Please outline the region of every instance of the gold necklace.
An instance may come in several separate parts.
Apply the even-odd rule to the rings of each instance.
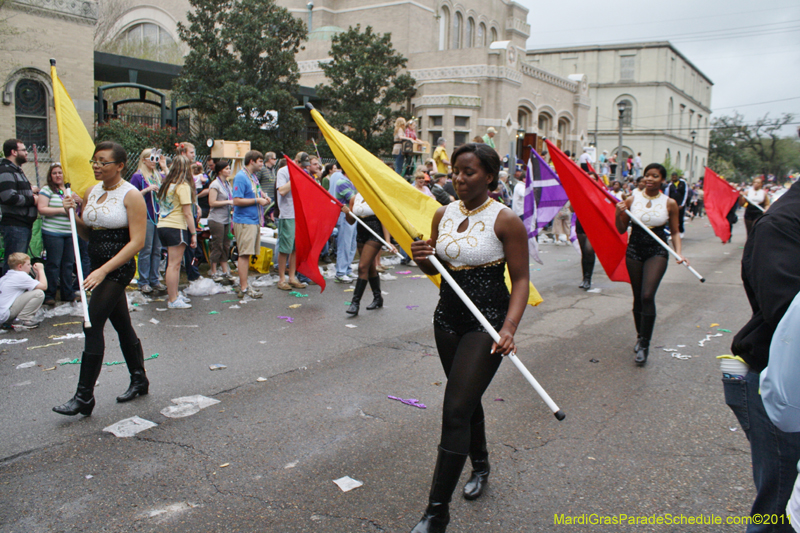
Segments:
[[[120,179],[118,183],[108,188],[107,189],[104,183],[102,187],[104,189],[103,190],[107,192],[112,191],[120,187],[121,187],[125,180],[124,179]]]
[[[645,199],[652,200],[658,199],[661,195],[662,193],[659,191],[657,195],[651,197],[646,194],[645,189],[644,191],[643,189],[642,194]]]
[[[459,201],[459,208],[462,214],[467,217],[470,217],[479,213],[486,209],[490,206],[493,200],[490,196],[482,205],[477,208],[473,210],[468,210],[464,205],[463,201]]]

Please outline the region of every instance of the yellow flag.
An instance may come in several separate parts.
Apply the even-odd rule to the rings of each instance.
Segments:
[[[441,205],[434,199],[421,192],[402,178],[392,169],[354,141],[329,125],[317,110],[312,109],[311,114],[327,141],[337,160],[347,175],[386,228],[404,250],[410,254],[411,250],[410,246],[415,238],[429,239],[434,214]],[[541,304],[542,298],[531,283],[528,304],[533,305]],[[430,277],[439,286],[439,276]],[[506,282],[510,289],[510,279],[506,273]]]
[[[76,109],[73,102],[63,84],[57,75],[55,65],[51,63],[51,71],[57,127],[59,136],[60,160],[64,175],[64,182],[71,186],[72,191],[83,197],[86,190],[97,182],[94,176],[93,170],[89,162],[94,153],[95,145]]]

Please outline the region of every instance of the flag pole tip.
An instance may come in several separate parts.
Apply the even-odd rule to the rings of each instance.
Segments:
[[[566,415],[564,414],[562,410],[560,410],[554,413],[554,415],[557,420],[561,421],[564,420]]]
[[[50,61],[50,65],[52,66],[56,66],[56,59],[52,58],[48,61]]]
[[[313,110],[315,109],[313,105],[309,102],[308,101],[305,105],[305,108],[309,111]]]
[[[700,282],[703,283],[705,283],[706,279],[703,277],[704,278],[700,278]]]
[[[84,326],[86,329],[90,329],[92,327],[91,322],[87,321],[84,322]]]

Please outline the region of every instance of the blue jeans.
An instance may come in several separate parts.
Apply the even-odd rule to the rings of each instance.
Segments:
[[[71,301],[74,297],[73,285],[74,281],[73,274],[75,263],[73,243],[71,234],[56,234],[43,231],[42,237],[46,255],[45,270],[48,286],[45,292],[45,300],[55,299],[57,289],[60,287],[62,301]]]
[[[336,276],[339,277],[352,274],[352,264],[356,250],[356,230],[357,222],[351,225],[347,222],[343,213],[339,217],[339,226],[337,238]]]
[[[184,266],[187,274],[187,278],[189,282],[199,279],[200,275],[198,266],[193,263],[196,258],[196,254],[199,250],[199,243],[197,248],[192,248],[187,245],[184,252]]]
[[[144,247],[139,253],[138,261],[139,281],[140,286],[146,284],[152,286],[158,284],[158,269],[160,264],[161,254],[161,245],[156,225],[148,220]]]
[[[3,274],[9,270],[8,259],[11,254],[19,252],[27,254],[32,234],[32,228],[28,227],[5,225],[0,225],[0,234],[2,234],[4,245],[4,251]]]
[[[757,514],[769,514],[784,515],[798,474],[797,465],[800,460],[800,433],[786,433],[778,429],[769,419],[759,393],[759,373],[751,371],[741,380],[723,378],[723,383],[726,403],[736,416],[750,443],[751,449],[753,476],[757,492],[756,498],[751,509],[751,516]],[[787,523],[780,525],[749,524],[746,533],[793,533],[793,527]]]
[[[88,252],[88,241],[85,240],[79,237],[79,246],[81,261],[82,271],[84,279],[91,273],[91,263]],[[77,272],[73,284],[73,292],[79,292],[80,288]]]
[[[404,166],[405,156],[401,153],[402,154],[395,155],[395,172],[401,176],[403,176],[403,170]]]

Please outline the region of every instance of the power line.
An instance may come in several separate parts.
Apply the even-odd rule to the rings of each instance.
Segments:
[[[716,108],[712,111],[716,111],[724,109],[731,109],[741,107],[746,107],[772,103],[787,101],[800,99],[800,97],[790,97],[792,98],[787,98],[775,100],[761,102],[748,104],[744,104],[736,106],[730,106],[726,107]]]

